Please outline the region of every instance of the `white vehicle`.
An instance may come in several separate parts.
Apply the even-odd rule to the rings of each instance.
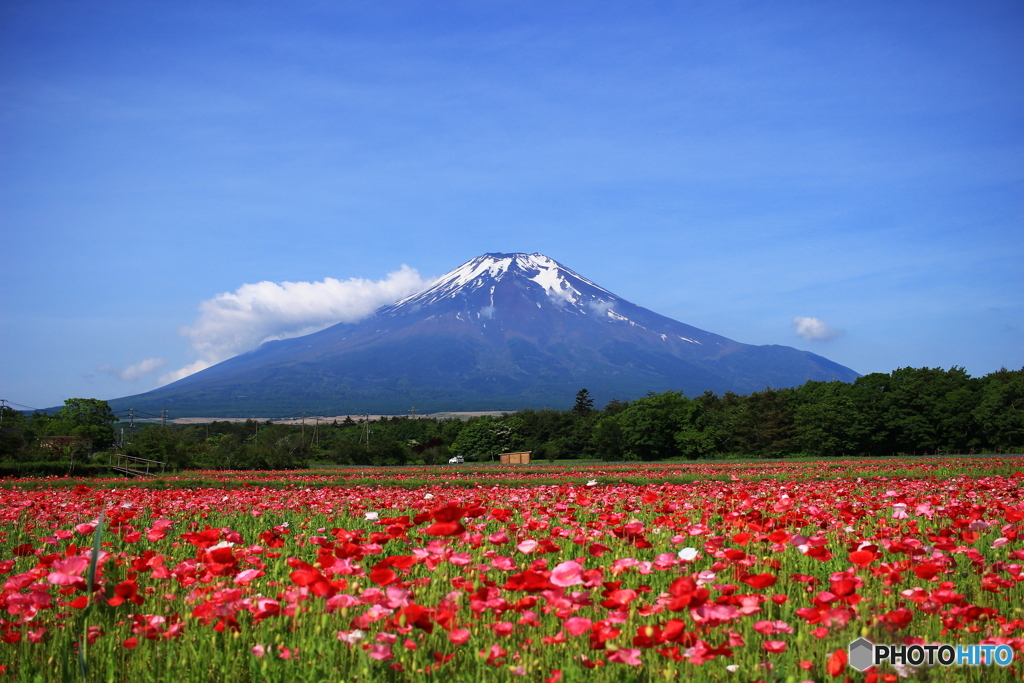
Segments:
[[[464,464],[465,460],[460,454],[449,459],[449,464]]]

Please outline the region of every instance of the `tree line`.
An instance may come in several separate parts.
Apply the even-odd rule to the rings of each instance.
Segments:
[[[253,420],[192,425],[145,425],[119,452],[168,463],[174,469],[287,469],[319,464],[354,465],[444,464],[455,454],[469,461],[491,462],[502,452],[530,450],[534,460],[601,459],[612,461],[653,461],[671,458],[786,457],[797,456],[830,457],[1021,452],[1024,448],[1024,370],[1002,370],[974,379],[958,366],[945,370],[937,368],[905,368],[862,376],[852,383],[810,381],[797,388],[767,389],[747,395],[705,393],[694,398],[670,391],[629,401],[614,400],[598,409],[586,389],[581,389],[571,410],[527,410],[466,420],[400,417],[384,418],[367,423],[351,419],[302,426]],[[39,446],[38,436],[59,433],[88,435],[99,450],[113,446],[115,416],[97,399],[71,399],[58,415],[26,415],[5,408],[0,439],[0,462],[60,462],[75,454]]]

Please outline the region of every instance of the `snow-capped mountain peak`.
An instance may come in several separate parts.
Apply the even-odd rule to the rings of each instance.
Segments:
[[[381,312],[390,312],[414,306],[425,306],[452,299],[464,298],[488,287],[492,296],[495,287],[507,279],[520,280],[523,285],[529,282],[544,291],[553,302],[559,305],[569,304],[586,312],[606,312],[613,302],[622,300],[618,297],[556,261],[539,253],[488,253],[473,259],[444,275],[427,288],[385,308]]]

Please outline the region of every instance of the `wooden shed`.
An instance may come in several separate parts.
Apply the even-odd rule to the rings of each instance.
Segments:
[[[531,451],[525,452],[503,453],[499,455],[501,464],[529,464],[530,462]]]

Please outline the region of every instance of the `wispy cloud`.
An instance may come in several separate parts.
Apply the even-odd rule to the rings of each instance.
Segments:
[[[811,317],[798,317],[793,318],[793,323],[796,327],[795,333],[801,338],[809,340],[828,340],[833,339],[842,335],[843,331],[831,327],[823,321],[817,318]]]
[[[137,381],[163,367],[166,363],[165,359],[161,358],[147,358],[124,369],[109,365],[104,365],[98,368],[99,371],[129,382]]]
[[[296,337],[314,332],[340,322],[354,322],[366,317],[379,307],[392,303],[429,285],[430,281],[420,276],[416,270],[405,265],[378,281],[356,278],[342,281],[330,277],[318,282],[260,282],[256,284],[244,284],[233,293],[222,293],[200,304],[201,315],[192,326],[180,329],[180,333],[190,340],[200,359],[161,377],[161,384],[173,382],[226,359],[253,349],[268,341]]]

